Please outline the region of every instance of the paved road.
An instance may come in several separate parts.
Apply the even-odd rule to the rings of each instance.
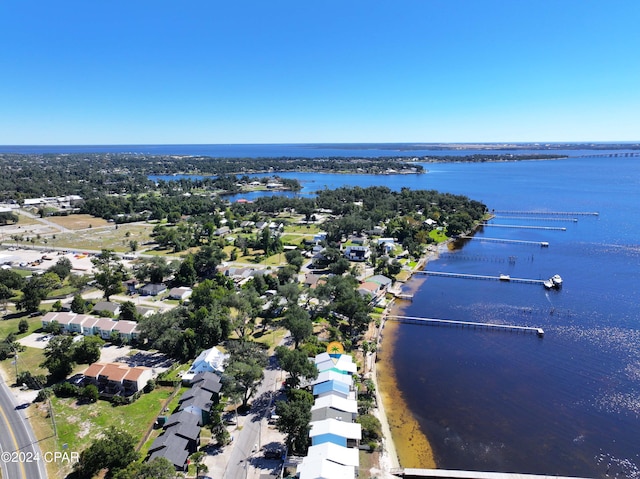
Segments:
[[[33,434],[30,426],[25,418],[23,410],[16,408],[14,397],[2,378],[0,378],[0,432],[0,468],[3,478],[12,479],[47,479],[47,474],[43,456]]]
[[[282,380],[282,370],[276,366],[277,361],[273,355],[270,359],[270,365],[264,372],[264,378],[255,395],[252,408],[242,430],[235,434],[233,449],[223,479],[244,479],[248,477],[252,459],[262,454],[260,449],[264,446],[261,436],[261,424],[271,404],[274,392]]]

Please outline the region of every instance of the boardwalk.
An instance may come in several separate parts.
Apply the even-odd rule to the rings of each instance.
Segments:
[[[402,469],[395,469],[389,472],[395,475],[407,478],[446,479],[585,479],[587,478],[566,477],[551,475],[543,475],[512,473],[472,471],[455,470],[433,469],[417,469],[406,468]]]
[[[521,240],[505,239],[501,238],[481,237],[462,235],[460,235],[459,238],[464,239],[482,241],[518,244],[537,245],[535,246],[548,247],[550,242],[533,241]]]
[[[469,327],[483,329],[489,329],[516,332],[534,333],[541,338],[544,336],[544,329],[537,327],[520,326],[466,321],[430,318],[396,315],[386,315],[387,320],[404,323],[430,325],[454,326]]]
[[[518,215],[534,215],[565,216],[599,216],[599,212],[574,212],[552,211],[525,211],[503,210],[494,210],[491,212],[495,214]]]
[[[509,282],[533,284],[537,284],[544,285],[544,280],[523,278],[512,278],[508,276],[498,276],[482,275],[459,273],[444,272],[423,270],[424,271],[416,271],[415,274],[424,274],[432,276],[459,278],[465,279],[488,280],[499,280],[505,282]]]
[[[515,225],[503,224],[483,223],[482,226],[485,227],[499,227],[503,228],[526,229],[545,230],[560,231],[565,231],[568,229],[565,227],[541,226],[533,225]]]
[[[499,215],[495,215],[494,218],[503,218],[523,220],[533,221],[568,222],[578,222],[578,218],[569,218],[539,217],[517,216],[506,215],[504,216]]]

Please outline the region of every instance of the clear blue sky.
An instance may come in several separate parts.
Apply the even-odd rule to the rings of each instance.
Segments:
[[[609,141],[640,141],[640,0],[294,0],[184,0],[80,0],[3,0],[0,4],[0,144],[275,143],[342,142]]]

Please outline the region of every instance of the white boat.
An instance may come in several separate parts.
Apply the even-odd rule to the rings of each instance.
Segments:
[[[499,276],[499,280],[504,281],[510,281],[510,276],[506,274],[500,274]]]
[[[554,286],[553,280],[549,279],[543,282],[544,287],[547,289],[552,289]]]
[[[556,274],[555,275],[551,277],[551,280],[556,288],[561,286],[563,281],[560,275]]]

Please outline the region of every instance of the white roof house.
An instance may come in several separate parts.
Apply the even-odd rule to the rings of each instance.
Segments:
[[[189,370],[183,375],[182,379],[186,381],[192,379],[197,373],[212,372],[221,375],[224,370],[224,362],[230,356],[227,354],[223,354],[218,348],[214,347],[201,352],[199,356],[194,360]]]
[[[328,381],[332,380],[336,381],[341,382],[348,385],[348,386],[352,386],[353,382],[353,377],[349,374],[344,374],[337,371],[332,370],[328,370],[319,373],[317,378],[310,384],[315,386],[316,385]]]
[[[327,442],[331,442],[343,446],[348,446],[348,441],[359,441],[362,437],[362,431],[360,423],[349,423],[330,418],[310,423],[311,428],[309,434],[312,441],[312,445],[318,445]]]
[[[324,459],[346,466],[350,466],[359,467],[359,451],[355,448],[348,448],[328,442],[318,445],[309,447],[307,454],[308,458],[313,459],[317,458]]]
[[[314,360],[319,372],[321,372],[332,369],[338,370],[344,372],[352,373],[352,374],[357,372],[357,366],[353,361],[352,355],[342,354],[336,357],[325,352],[316,356]]]
[[[316,398],[313,407],[312,405],[311,411],[322,408],[326,407],[330,407],[342,411],[357,414],[358,410],[358,405],[356,399],[349,399],[332,394],[325,396]]]
[[[302,462],[297,468],[297,472],[300,479],[354,479],[356,475],[355,466],[346,466],[338,464],[327,459],[313,458],[305,457]]]

